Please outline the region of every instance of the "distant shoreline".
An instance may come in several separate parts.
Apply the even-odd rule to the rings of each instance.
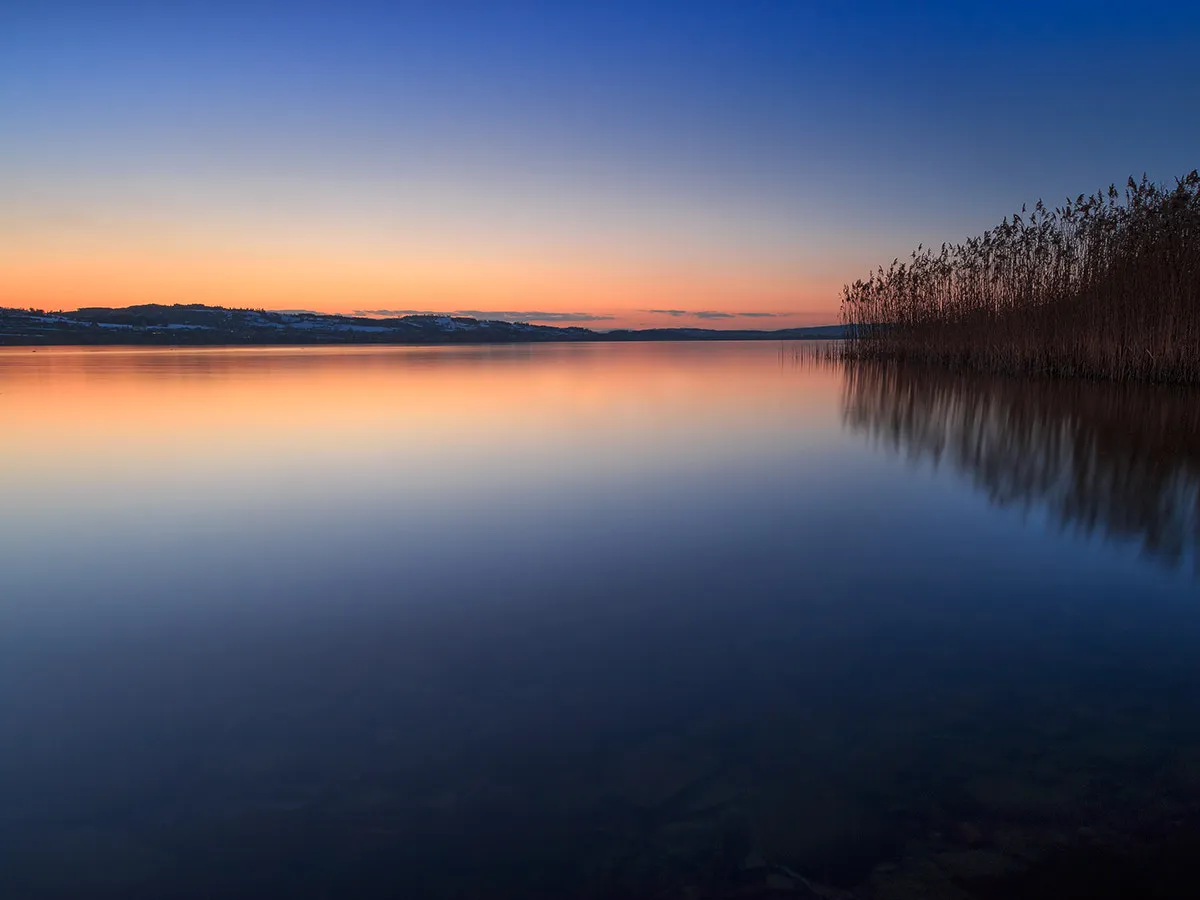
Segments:
[[[606,343],[663,341],[816,340],[841,338],[845,329],[840,324],[773,330],[724,330],[697,328],[662,328],[597,331],[580,327],[561,327],[453,316],[415,315],[386,319],[307,313],[287,313],[197,305],[152,305],[121,308],[91,308],[70,312],[51,312],[0,308],[0,346],[378,346],[545,343]]]

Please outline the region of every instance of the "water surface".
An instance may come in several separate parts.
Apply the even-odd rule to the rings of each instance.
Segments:
[[[1164,390],[980,380],[892,368],[822,364],[798,345],[681,343],[432,348],[0,351],[0,874],[0,895],[35,898],[723,896],[796,875],[863,897],[1048,895],[1112,859],[1095,891],[1171,867],[1200,844],[1200,619],[1196,607],[1200,427],[1196,397]]]

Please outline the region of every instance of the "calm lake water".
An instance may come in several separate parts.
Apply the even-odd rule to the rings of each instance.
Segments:
[[[1094,896],[1172,896],[1200,846],[1200,401],[1165,389],[1033,384],[821,362],[802,344],[727,343],[344,349],[0,350],[0,895],[6,898],[759,897],[772,886],[876,898],[1063,896],[1063,884],[1088,884]]]

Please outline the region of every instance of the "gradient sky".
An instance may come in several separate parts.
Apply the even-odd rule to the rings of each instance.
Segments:
[[[1001,4],[736,2],[606,3],[56,3],[0,3],[0,305],[56,308],[174,301],[322,311],[464,311],[597,327],[702,324],[714,327],[775,327],[836,321],[839,286],[923,242],[935,244],[981,231],[1023,203],[1092,191],[1134,173],[1167,180],[1200,165],[1200,20],[1191,4]]]

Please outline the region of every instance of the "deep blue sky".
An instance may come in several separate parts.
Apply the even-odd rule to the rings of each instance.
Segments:
[[[654,308],[798,313],[805,322],[835,318],[837,285],[914,246],[980,231],[1024,202],[1090,191],[1137,172],[1164,180],[1200,165],[1200,18],[1191,5],[786,3],[427,3],[398,4],[4,4],[0,9],[0,253],[0,304],[72,305],[75,299],[183,299],[282,307],[582,310],[650,324]]]

